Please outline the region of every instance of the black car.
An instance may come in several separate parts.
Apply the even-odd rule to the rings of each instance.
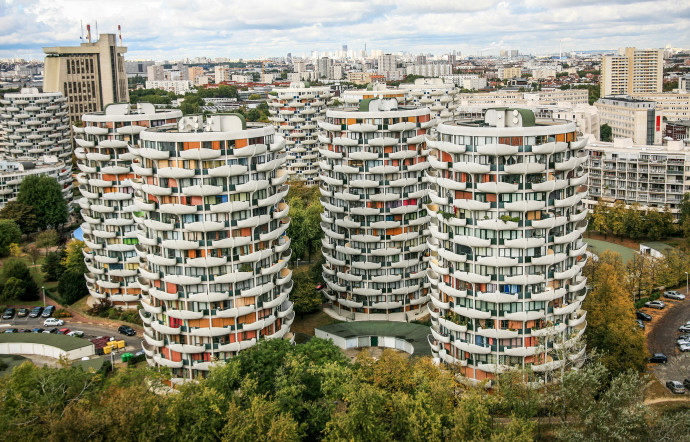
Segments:
[[[46,318],[51,317],[55,309],[55,307],[51,305],[46,307],[41,315],[41,317]]]
[[[661,353],[656,353],[652,355],[652,356],[649,360],[649,362],[654,363],[667,363],[667,356]]]
[[[13,308],[10,308],[6,309],[2,317],[3,320],[13,319],[15,314],[15,309]]]
[[[118,328],[118,332],[127,336],[135,336],[136,334],[135,330],[131,327],[127,325],[122,325]]]
[[[690,379],[685,379],[683,382],[684,387],[687,387],[685,388],[690,389]]]
[[[637,319],[636,322],[637,326],[641,329],[644,330],[646,327],[643,321],[639,319]]]
[[[37,306],[38,307],[34,307],[29,315],[30,318],[38,318],[41,314],[43,310],[43,307]]]
[[[29,312],[30,311],[26,308],[20,308],[17,313],[17,317],[19,318],[28,316]]]
[[[650,321],[652,320],[652,316],[638,310],[637,312],[636,310],[636,318],[645,321]]]

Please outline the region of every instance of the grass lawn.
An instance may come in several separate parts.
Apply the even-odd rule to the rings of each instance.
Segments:
[[[1,361],[7,364],[7,368],[3,371],[0,371],[0,375],[6,376],[10,374],[15,367],[20,365],[24,362],[29,360],[28,358],[18,355],[10,355],[2,354],[0,357],[0,361]]]
[[[633,258],[634,255],[637,250],[614,243],[591,238],[586,238],[582,239],[588,244],[588,249],[592,252],[596,254],[601,254],[606,250],[610,250],[620,254],[623,261],[626,262]]]
[[[314,313],[301,317],[297,314],[291,328],[291,332],[296,333],[301,333],[312,336],[315,335],[314,329],[323,326],[341,322],[329,316],[322,311]]]

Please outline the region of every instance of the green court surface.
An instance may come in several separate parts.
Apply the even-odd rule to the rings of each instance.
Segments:
[[[431,349],[427,340],[427,337],[430,333],[429,327],[417,324],[401,322],[373,321],[363,321],[359,322],[345,322],[327,325],[318,327],[319,330],[344,338],[350,338],[364,336],[395,337],[409,342],[414,347],[414,356],[426,356],[431,355]]]
[[[609,250],[620,254],[623,262],[626,262],[633,258],[634,254],[638,251],[621,245],[605,241],[588,238],[585,238],[582,240],[588,244],[588,250],[598,255],[602,253],[606,250]]]
[[[56,334],[40,333],[0,333],[0,343],[32,343],[48,345],[54,347],[59,348],[65,351],[69,351],[84,347],[94,345],[89,341],[84,339]]]

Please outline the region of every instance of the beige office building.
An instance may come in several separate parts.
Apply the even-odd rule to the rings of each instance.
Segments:
[[[107,104],[129,101],[128,88],[124,58],[127,48],[118,46],[115,34],[101,34],[97,42],[82,43],[79,47],[48,47],[42,48],[46,54],[44,72],[44,92],[60,92],[67,98],[70,121],[74,123],[80,121],[81,116],[85,113],[102,111]]]
[[[638,99],[650,101],[654,101],[656,104],[655,108],[662,117],[669,121],[685,120],[690,119],[690,93],[680,91],[678,92],[666,92],[644,93],[633,94],[632,97]]]
[[[635,99],[628,97],[608,97],[597,100],[594,104],[598,110],[601,125],[607,124],[612,128],[612,138],[631,138],[635,144],[662,144],[662,133],[661,129],[662,117],[657,111],[655,102]]]
[[[648,49],[626,48],[619,50],[619,54],[612,56],[605,56],[602,61],[601,96],[661,92],[663,87],[663,49]]]

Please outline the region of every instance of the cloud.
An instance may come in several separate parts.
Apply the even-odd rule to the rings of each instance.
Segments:
[[[592,0],[523,0],[519,1],[433,0],[300,0],[284,1],[266,0],[238,1],[207,0],[203,2],[183,0],[122,0],[105,2],[88,0],[0,0],[0,58],[21,56],[42,59],[42,46],[77,45],[81,34],[80,23],[91,23],[94,35],[96,22],[101,33],[116,32],[118,24],[122,26],[123,39],[128,48],[128,59],[157,58],[172,59],[197,56],[247,58],[337,50],[344,43],[352,49],[379,49],[389,52],[405,51],[442,53],[453,49],[473,54],[479,51],[497,52],[501,49],[518,49],[524,53],[545,53],[557,51],[560,39],[567,43],[567,50],[609,49],[621,46],[662,47],[669,43],[677,47],[690,47],[690,3],[671,0],[646,1],[616,0],[604,2]]]

